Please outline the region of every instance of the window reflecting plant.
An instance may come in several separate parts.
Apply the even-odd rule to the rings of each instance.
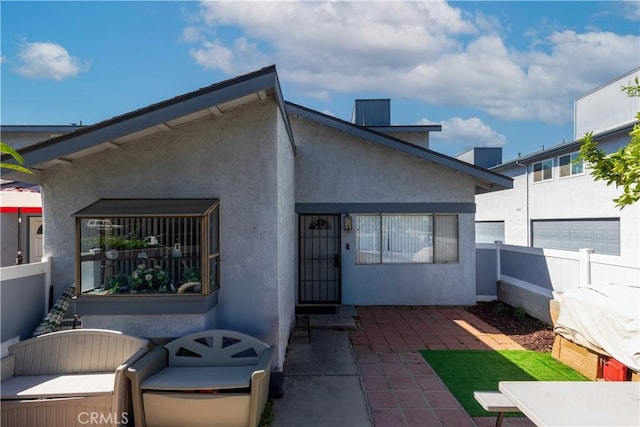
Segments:
[[[169,276],[167,272],[163,270],[161,266],[157,265],[154,267],[148,267],[143,263],[138,265],[136,269],[132,272],[128,278],[128,283],[131,289],[135,290],[137,292],[146,292],[150,290],[158,290],[161,292],[166,292],[169,281]]]

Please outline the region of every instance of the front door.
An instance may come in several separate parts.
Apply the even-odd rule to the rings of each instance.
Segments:
[[[29,257],[28,262],[32,263],[35,262],[39,262],[42,260],[43,252],[43,236],[42,229],[43,217],[29,217]]]
[[[341,257],[340,248],[340,231],[341,215],[300,215],[299,220],[299,304],[341,304],[340,273],[340,261]]]

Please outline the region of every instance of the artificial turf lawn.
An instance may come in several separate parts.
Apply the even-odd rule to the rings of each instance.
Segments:
[[[485,350],[422,350],[420,353],[471,417],[492,416],[496,414],[485,411],[473,397],[473,391],[498,391],[498,381],[589,381],[584,376],[553,358],[550,353],[543,353],[525,350],[503,350],[499,351]]]

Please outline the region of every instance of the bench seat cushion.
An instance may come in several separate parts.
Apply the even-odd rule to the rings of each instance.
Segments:
[[[216,390],[249,388],[252,374],[256,368],[255,366],[217,366],[215,367],[166,367],[154,375],[144,380],[141,384],[141,390],[176,391],[199,390]]]
[[[19,399],[35,399],[83,396],[96,396],[114,393],[115,373],[92,373],[90,374],[68,374],[60,375],[52,374],[46,375],[18,376],[12,377],[2,381],[1,386],[1,396],[3,400],[8,399],[14,400]]]

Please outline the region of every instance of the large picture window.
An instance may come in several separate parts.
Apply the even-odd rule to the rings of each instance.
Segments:
[[[102,199],[76,213],[76,279],[79,294],[99,296],[168,295],[172,294],[207,295],[220,287],[219,274],[220,247],[219,242],[219,204],[217,199]]]
[[[356,216],[357,240],[357,264],[438,263],[458,262],[458,216],[451,214],[367,214]]]

